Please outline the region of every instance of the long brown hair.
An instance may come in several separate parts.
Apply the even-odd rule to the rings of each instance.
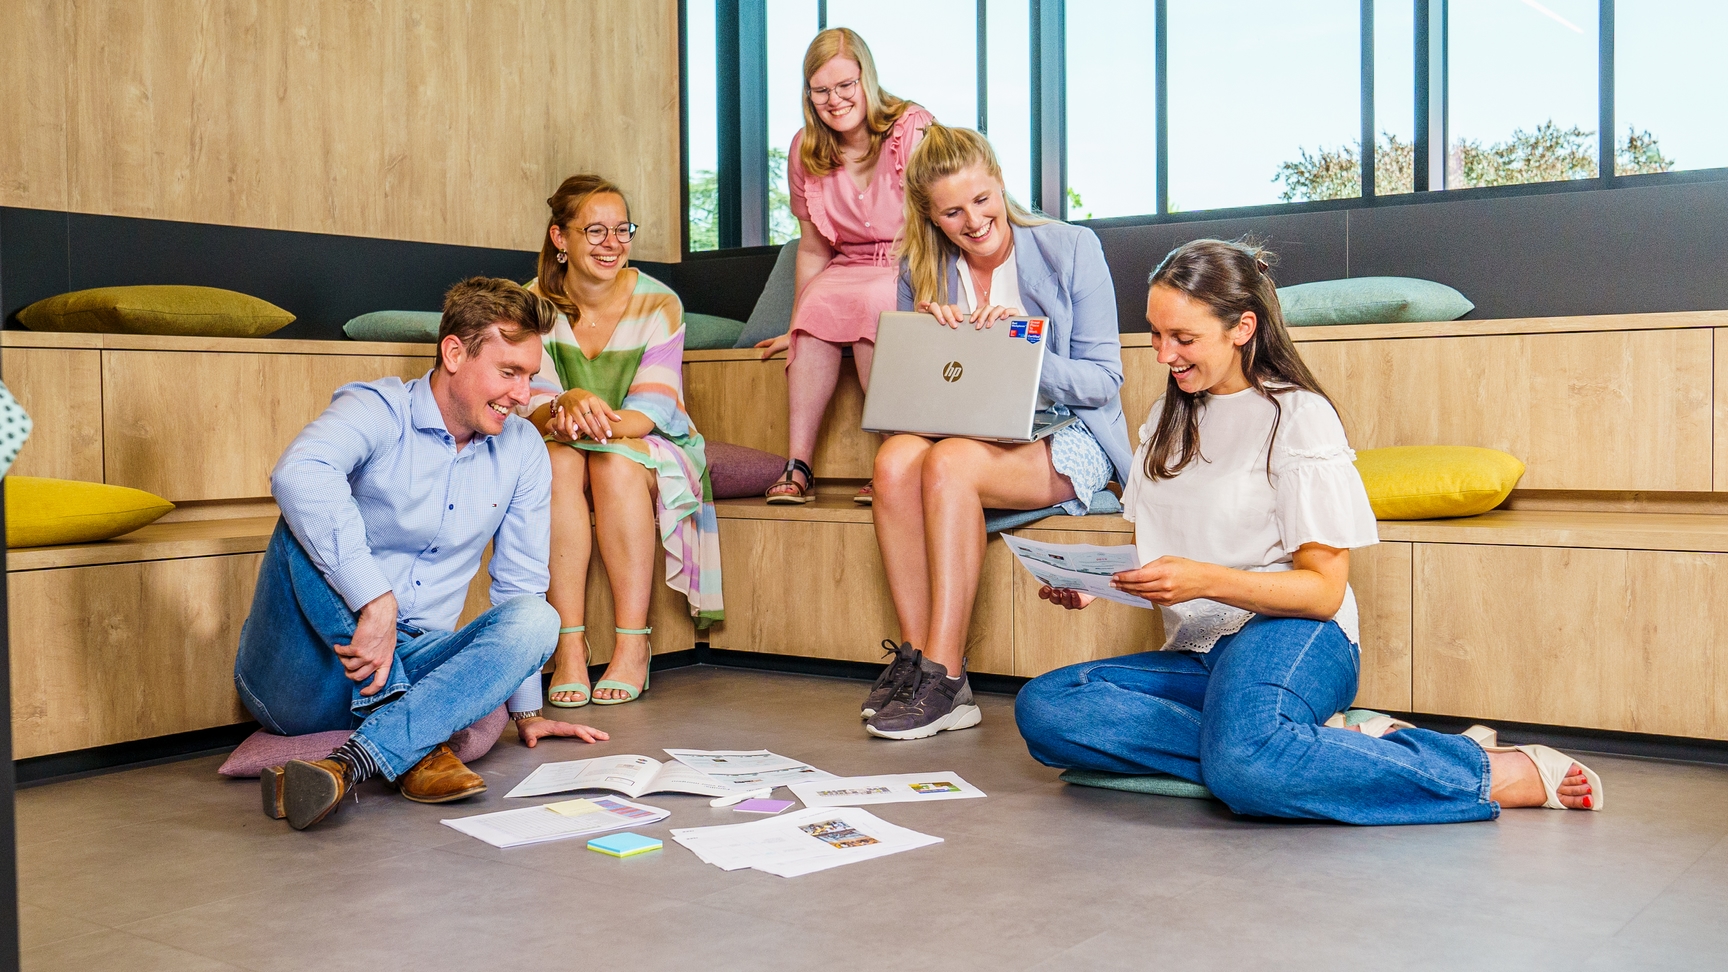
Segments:
[[[1243,373],[1252,389],[1269,400],[1274,408],[1274,421],[1268,441],[1268,477],[1271,470],[1270,444],[1275,440],[1282,410],[1274,393],[1297,387],[1330,399],[1298,355],[1284,323],[1270,270],[1276,256],[1253,240],[1226,241],[1203,238],[1180,246],[1166,256],[1149,278],[1151,287],[1167,286],[1210,308],[1226,329],[1237,326],[1243,313],[1254,312],[1259,323],[1251,339],[1239,349]],[[1199,417],[1207,392],[1183,392],[1172,375],[1168,380],[1160,415],[1143,468],[1149,479],[1172,478],[1200,456]]]
[[[948,303],[946,265],[959,250],[932,218],[931,190],[936,182],[978,164],[1000,184],[1003,175],[997,158],[987,139],[976,131],[932,123],[924,129],[924,136],[910,156],[904,174],[905,217],[896,250],[907,262],[915,303],[927,301]],[[1008,223],[1018,226],[1031,226],[1052,221],[1021,206],[1003,191]]]
[[[799,155],[802,165],[811,176],[820,177],[843,165],[839,141],[834,131],[821,121],[809,96],[810,77],[836,56],[854,60],[860,67],[860,84],[866,111],[864,124],[869,138],[870,148],[863,161],[875,160],[889,131],[912,104],[881,89],[874,61],[868,47],[858,34],[849,28],[828,28],[818,33],[807,48],[803,66],[804,87],[803,106],[804,126]]]
[[[567,177],[547,201],[550,215],[537,264],[537,290],[575,325],[580,315],[579,310],[567,295],[564,283],[570,264],[558,261],[559,250],[551,241],[550,229],[557,225],[567,236],[582,206],[590,198],[599,194],[614,194],[623,199],[628,219],[629,203],[622,189],[608,180],[596,174],[580,174]],[[621,266],[628,266],[627,257]]]

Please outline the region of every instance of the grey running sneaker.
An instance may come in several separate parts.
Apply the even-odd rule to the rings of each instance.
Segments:
[[[946,667],[922,657],[918,652],[916,666],[881,710],[866,722],[866,730],[874,736],[898,740],[907,740],[928,737],[942,731],[970,728],[981,722],[981,711],[974,702],[964,668],[958,678],[948,678]]]
[[[873,685],[861,709],[861,718],[870,719],[892,697],[902,681],[910,674],[915,665],[916,650],[908,643],[897,643],[890,639],[884,639],[881,644],[884,651],[892,657],[887,667]]]

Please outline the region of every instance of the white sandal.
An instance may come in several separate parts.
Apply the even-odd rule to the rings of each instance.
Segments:
[[[1535,766],[1544,787],[1546,798],[1543,807],[1551,809],[1583,809],[1600,812],[1604,806],[1603,788],[1599,776],[1582,763],[1552,748],[1542,745],[1503,746],[1483,744],[1482,748],[1487,752],[1500,753],[1520,752],[1527,756]],[[1568,808],[1561,802],[1557,791],[1570,769],[1575,764],[1586,778],[1591,791],[1588,795],[1590,806],[1583,808]],[[1482,744],[1480,738],[1467,730],[1466,735]],[[1488,728],[1472,726],[1471,730]]]
[[[1337,728],[1354,728],[1363,734],[1375,738],[1379,738],[1394,730],[1418,728],[1413,724],[1396,719],[1388,715],[1376,713],[1369,718],[1351,726],[1347,720],[1347,713],[1341,712],[1335,714],[1324,723],[1324,727]]]

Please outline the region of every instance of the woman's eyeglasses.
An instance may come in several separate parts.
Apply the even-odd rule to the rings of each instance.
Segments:
[[[638,228],[637,224],[630,222],[611,227],[598,223],[585,226],[583,231],[589,243],[597,246],[603,244],[609,235],[615,235],[620,243],[629,243]]]
[[[835,85],[831,88],[827,87],[808,88],[811,103],[817,106],[826,105],[830,100],[831,96],[837,96],[844,100],[851,101],[856,93],[862,78],[855,78]]]

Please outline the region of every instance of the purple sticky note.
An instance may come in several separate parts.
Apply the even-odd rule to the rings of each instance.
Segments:
[[[741,812],[769,814],[776,814],[794,805],[792,800],[752,799],[737,804],[734,809]]]

